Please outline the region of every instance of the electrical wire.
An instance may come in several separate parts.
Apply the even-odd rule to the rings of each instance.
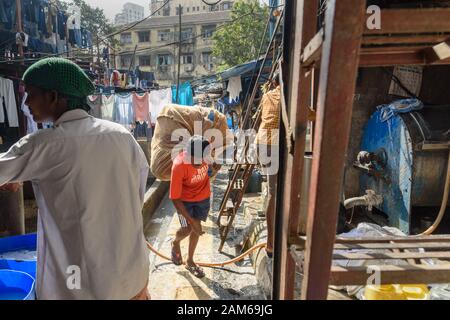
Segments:
[[[233,24],[245,17],[255,13],[253,10],[252,12],[245,14],[242,15],[232,20],[221,25],[216,28],[216,31]],[[137,49],[136,52],[141,52],[149,50],[159,49],[171,46],[180,44],[180,40],[175,42],[168,43],[157,47],[149,47]],[[181,40],[181,42],[181,43],[196,39],[204,36],[206,32],[205,33],[201,33],[198,35]],[[129,50],[127,51],[122,51],[117,53],[117,55],[123,55],[134,52],[134,50]]]
[[[154,15],[164,8],[166,6],[169,4],[170,0],[167,0],[157,9],[148,16],[136,22],[129,26],[125,27],[125,28],[107,35],[102,39],[99,41],[103,41],[106,39],[118,34],[129,30],[141,23],[147,20]]]
[[[214,6],[220,3],[222,0],[217,0],[217,1],[212,3],[208,3],[206,0],[202,0],[203,3],[210,6]]]
[[[106,43],[105,42],[106,39],[113,37],[113,36],[128,30],[145,21],[154,15],[168,5],[168,3],[172,0],[166,0],[162,5],[148,16],[143,19],[140,20],[125,28],[105,36],[97,41]],[[49,54],[48,57],[52,57],[64,55],[70,53],[76,53],[81,51],[82,50],[93,49],[94,45],[85,48],[81,48],[74,50],[68,50],[64,52],[53,54]],[[29,62],[39,60],[39,58],[35,59],[27,59],[5,60],[0,60],[0,65],[1,63],[24,62]]]

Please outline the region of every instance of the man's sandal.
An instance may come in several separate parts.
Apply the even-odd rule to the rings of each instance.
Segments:
[[[174,248],[174,247],[172,242],[171,258],[172,262],[176,265],[179,266],[183,264],[183,262],[182,258],[181,253],[176,252]]]
[[[186,269],[196,277],[198,278],[202,278],[206,275],[205,274],[202,268],[198,266],[186,265]]]

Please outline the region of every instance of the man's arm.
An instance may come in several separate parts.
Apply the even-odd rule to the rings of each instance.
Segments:
[[[0,186],[12,182],[19,182],[36,179],[36,164],[42,155],[36,155],[40,153],[35,151],[28,136],[26,136],[15,144],[5,153],[0,153]],[[14,184],[9,185],[13,187]],[[9,186],[3,186],[7,188]]]

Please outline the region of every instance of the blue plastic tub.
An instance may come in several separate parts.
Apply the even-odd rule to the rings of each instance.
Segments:
[[[24,272],[13,270],[9,270],[5,269],[0,271],[0,300],[35,300],[35,293],[34,288],[35,282],[34,278],[30,275]]]
[[[25,250],[36,250],[37,244],[37,235],[34,233],[30,234],[0,238],[0,253],[12,251]]]
[[[0,238],[0,254],[3,254],[7,252],[11,252],[24,250],[28,250],[35,251],[36,249],[37,238],[36,234],[29,234],[25,235],[15,236]],[[36,277],[36,259],[29,260],[15,259],[0,259],[0,269],[6,269],[20,271],[30,274],[35,280]]]

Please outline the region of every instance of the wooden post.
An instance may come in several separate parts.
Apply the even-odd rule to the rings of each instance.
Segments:
[[[182,38],[182,32],[181,13],[182,7],[180,3],[178,12],[179,14],[179,38],[178,57],[178,68],[177,81],[176,102],[179,103],[179,94],[180,80],[181,60],[181,55],[182,41],[181,36]]]
[[[6,225],[8,235],[20,235],[25,233],[25,218],[24,207],[23,190],[22,186],[19,191],[15,192],[5,191],[0,191],[0,216],[3,221],[6,221],[5,225]]]
[[[289,52],[285,52],[286,59],[289,67],[283,78],[285,89],[290,126],[294,135],[294,148],[290,154],[284,138],[280,140],[280,171],[278,183],[279,189],[277,198],[281,200],[277,206],[274,257],[274,283],[273,294],[275,299],[290,300],[294,299],[295,263],[289,253],[289,238],[297,233],[302,183],[303,166],[306,138],[307,120],[310,90],[310,82],[306,76],[307,70],[301,66],[301,55],[303,50],[315,34],[317,27],[316,21],[318,5],[318,0],[300,0],[288,2],[286,7],[285,34],[290,37]],[[281,138],[285,135],[287,131],[281,130]]]
[[[16,29],[19,33],[23,32],[22,23],[21,3],[21,0],[16,0]],[[20,43],[18,46],[19,53],[21,62],[21,65],[24,65],[24,54],[23,45]]]
[[[302,299],[322,300],[327,299],[333,248],[334,244],[345,160],[345,155],[349,139],[352,114],[353,98],[359,61],[359,55],[364,25],[366,0],[328,0],[325,21],[325,37],[323,42],[317,105],[316,125],[313,152],[313,160],[308,204],[307,231],[302,294]]]

